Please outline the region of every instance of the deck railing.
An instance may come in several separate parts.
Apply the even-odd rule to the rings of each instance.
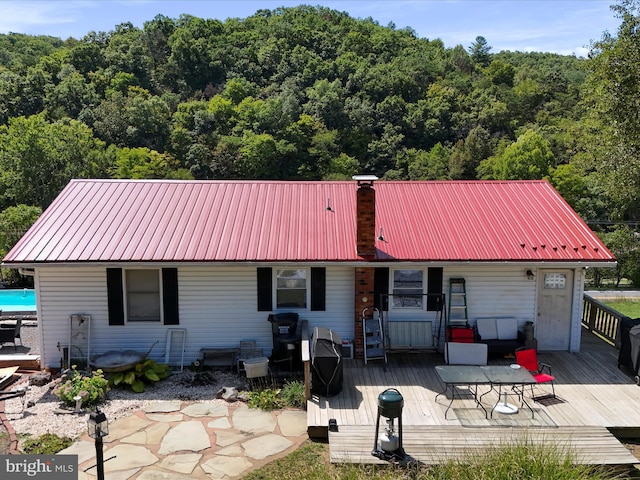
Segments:
[[[612,345],[616,345],[616,340],[621,320],[627,317],[586,294],[584,294],[583,299],[582,325],[590,331]]]

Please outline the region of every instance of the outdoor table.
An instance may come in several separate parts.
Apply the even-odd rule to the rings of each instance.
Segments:
[[[524,390],[527,385],[531,385],[536,383],[535,379],[528,370],[514,364],[513,366],[497,365],[480,366],[488,380],[491,386],[491,390],[496,390],[497,386],[498,399],[491,411],[491,417],[493,417],[493,412],[497,411],[500,413],[517,413],[518,407],[507,403],[506,398],[510,391],[515,393],[519,396],[521,403],[521,407],[525,406],[532,412],[532,418],[534,418],[534,411],[524,398]],[[509,390],[502,391],[503,385],[513,387]],[[502,404],[501,402],[503,392],[505,396]],[[485,394],[490,392],[486,392],[480,397],[480,401]],[[519,386],[520,390],[514,388]]]
[[[489,384],[490,382],[485,372],[478,366],[456,365],[437,365],[435,368],[437,374],[444,385],[444,390],[436,395],[436,401],[439,396],[443,394],[448,398],[447,391],[451,389],[451,399],[445,411],[445,419],[447,418],[447,414],[452,405],[455,395],[456,387],[464,385],[469,387],[474,386],[473,393],[474,399],[477,405],[481,407],[485,413],[485,416],[488,416],[487,411],[479,400],[477,394],[477,386],[483,384]]]

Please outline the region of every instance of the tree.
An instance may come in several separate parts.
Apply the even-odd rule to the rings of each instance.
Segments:
[[[489,66],[485,69],[485,74],[489,76],[492,82],[496,85],[503,84],[512,87],[514,82],[515,68],[510,64],[504,61],[498,59],[491,62]]]
[[[472,61],[476,64],[482,67],[488,66],[490,62],[490,51],[492,47],[488,45],[487,40],[482,36],[477,36],[474,43],[473,42],[469,48],[469,51]]]
[[[8,252],[26,232],[42,213],[42,209],[38,207],[21,204],[9,207],[0,213],[0,258],[3,258]],[[2,278],[10,283],[15,283],[19,282],[20,273],[15,269],[7,269],[0,272],[0,278]]]
[[[471,59],[469,55],[462,45],[456,45],[451,52],[451,61],[455,67],[463,73],[468,74],[473,73],[473,65]]]
[[[323,177],[323,180],[349,180],[358,173],[360,168],[359,163],[356,159],[346,154],[342,153],[331,160],[327,172]]]
[[[503,153],[481,162],[480,168],[484,173],[484,178],[505,180],[541,179],[548,176],[554,165],[554,156],[547,141],[533,130],[528,130],[518,137],[517,141],[508,146]]]
[[[107,176],[109,160],[104,143],[94,138],[91,130],[79,121],[66,119],[51,123],[46,120],[43,114],[10,119],[7,126],[0,126],[0,192],[4,192],[0,198],[0,209],[21,203],[46,208],[72,178],[99,178]]]
[[[409,178],[412,180],[441,180],[449,178],[448,170],[450,159],[450,151],[445,147],[438,143],[428,152],[411,149],[406,152],[407,157]]]
[[[316,82],[313,87],[307,89],[307,95],[309,100],[303,107],[304,112],[312,116],[326,125],[329,129],[338,128],[344,125],[345,116],[343,108],[344,104],[345,92],[339,79],[329,83],[325,78]]]
[[[42,213],[41,207],[18,204],[20,205],[8,207],[0,213],[0,258],[4,256],[26,232]]]
[[[57,85],[46,88],[47,92],[45,99],[45,106],[49,111],[49,117],[55,119],[64,117],[77,118],[81,111],[86,107],[91,106],[98,101],[93,85],[86,82],[85,78],[70,65],[65,65],[59,74],[60,81]]]
[[[409,163],[414,163],[412,175],[422,178],[476,179],[482,160],[489,179],[494,177],[493,164],[525,128],[536,131],[548,141],[557,164],[573,166],[551,171],[553,184],[574,198],[581,195],[577,175],[584,174],[587,196],[577,200],[581,212],[595,212],[606,218],[613,203],[622,216],[628,216],[640,202],[633,203],[632,188],[614,189],[625,182],[622,168],[632,136],[611,135],[617,125],[604,116],[594,116],[581,124],[586,134],[574,134],[571,125],[607,101],[595,75],[590,85],[589,102],[579,106],[585,59],[538,52],[492,52],[485,37],[478,37],[468,49],[461,45],[446,49],[442,41],[420,38],[409,29],[382,26],[370,18],[362,21],[323,7],[303,6],[260,11],[246,19],[208,20],[186,15],[174,20],[159,15],[139,28],[124,22],[109,32],[91,32],[79,41],[0,34],[0,126],[17,117],[46,112],[45,119],[71,118],[85,123],[105,144],[103,164],[114,163],[118,149],[147,149],[162,158],[168,153],[197,179],[256,177],[311,179],[347,177],[353,168],[388,178],[409,179]],[[448,166],[433,160],[431,154],[449,152]],[[155,160],[146,166],[142,176],[157,176]],[[615,155],[621,167],[618,174],[607,173]],[[603,48],[602,76],[609,81]],[[628,114],[633,115],[635,99],[630,98]],[[577,157],[588,159],[592,163],[576,162]],[[611,38],[612,50],[618,40]]]
[[[605,244],[615,256],[617,261],[615,272],[616,287],[618,287],[620,282],[623,278],[628,278],[636,286],[640,286],[640,239],[637,233],[627,226],[620,226],[602,236]]]
[[[189,88],[189,93],[199,90],[204,90],[208,84],[219,84],[224,78],[224,69],[222,63],[217,55],[218,49],[217,41],[219,36],[223,34],[224,28],[222,22],[212,19],[202,19],[189,15],[182,15],[177,23],[177,28],[172,33],[168,41],[171,52],[167,62],[167,67],[171,74],[182,79]]]
[[[116,159],[112,174],[114,178],[129,179],[193,179],[192,175],[186,170],[179,168],[178,163],[170,154],[162,154],[147,148],[123,148],[116,151]]]
[[[614,216],[618,218],[636,219],[640,218],[640,129],[640,37],[640,0],[622,0],[611,8],[622,21],[617,32],[617,38],[605,32],[601,40],[592,45],[588,63],[590,74],[586,86],[587,99],[592,127],[600,132],[590,145],[591,161],[589,167],[595,170],[600,184],[604,187],[605,193],[613,199],[615,206]]]
[[[481,161],[489,157],[492,152],[490,135],[489,131],[479,125],[472,129],[464,140],[456,143],[452,149],[450,158],[449,171],[450,178],[455,179],[476,179],[476,170]]]
[[[164,98],[150,94],[147,90],[137,87],[128,87],[127,96],[118,91],[113,91],[110,98],[104,101],[90,113],[90,118],[83,118],[91,125],[98,136],[107,143],[123,147],[135,148],[141,146],[162,152],[170,135],[170,129],[171,109]]]

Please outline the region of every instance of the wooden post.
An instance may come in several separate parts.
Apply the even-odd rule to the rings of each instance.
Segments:
[[[308,324],[308,320],[301,320],[301,359],[303,364],[304,374],[305,399],[309,400],[311,396],[310,389],[311,389],[310,350],[309,339]]]

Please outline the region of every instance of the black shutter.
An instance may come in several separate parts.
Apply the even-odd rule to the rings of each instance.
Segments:
[[[272,269],[268,267],[257,268],[257,311],[272,311]]]
[[[389,293],[389,268],[375,268],[374,273],[374,307],[381,311],[388,311],[388,297],[386,296],[382,297],[380,296]]]
[[[311,269],[311,311],[326,311],[326,268],[322,267],[315,267]]]
[[[107,285],[108,307],[108,317],[109,325],[124,325],[124,306],[123,289],[122,268],[107,268]]]
[[[178,293],[178,273],[177,268],[162,268],[163,300],[164,324],[167,325],[179,325]]]
[[[428,268],[427,281],[427,293],[429,294],[427,298],[427,311],[440,311],[443,307],[441,300],[442,299],[441,295],[443,292],[443,267],[434,267]]]

